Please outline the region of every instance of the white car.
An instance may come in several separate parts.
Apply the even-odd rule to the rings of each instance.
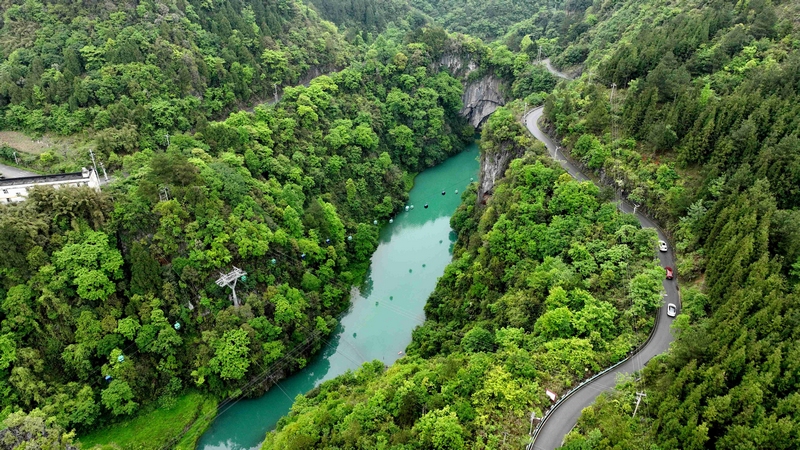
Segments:
[[[665,241],[661,240],[658,241],[659,249],[662,252],[667,252],[668,250],[668,245]]]
[[[670,317],[675,317],[677,313],[677,308],[675,304],[669,303],[667,306],[667,315]]]

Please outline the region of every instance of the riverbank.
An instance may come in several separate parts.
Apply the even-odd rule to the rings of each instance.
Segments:
[[[357,369],[365,362],[377,360],[388,367],[404,355],[407,344],[411,342],[412,330],[425,321],[424,305],[452,257],[452,246],[455,239],[450,226],[450,217],[461,203],[461,194],[478,176],[478,149],[475,142],[462,152],[434,167],[405,179],[406,183],[414,183],[409,195],[409,211],[400,212],[380,230],[378,249],[373,253],[366,283],[351,293],[351,306],[319,354],[312,358],[304,369],[278,382],[261,398],[239,400],[223,408],[214,423],[197,444],[200,449],[227,449],[252,448],[259,445],[268,431],[274,429],[280,419],[289,412],[296,396],[310,391],[325,381]]]
[[[482,134],[483,151],[525,155],[512,162],[488,195],[471,186],[451,222],[459,237],[453,260],[425,305],[426,321],[415,333],[406,357],[388,369],[365,365],[355,374],[328,382],[296,402],[290,415],[281,421],[278,432],[267,435],[264,450],[299,448],[375,448],[406,445],[446,448],[521,448],[528,443],[531,411],[539,417],[551,403],[546,391],[561,395],[586,377],[619,360],[646,337],[660,293],[663,272],[652,259],[657,234],[632,226],[632,219],[601,198],[595,185],[572,181],[527,134],[515,116],[507,111],[493,114]],[[628,288],[631,283],[637,287],[633,295]],[[487,200],[484,208],[477,196]]]
[[[158,408],[125,421],[102,428],[80,438],[78,442],[82,450],[93,449],[97,450],[135,448],[145,450],[157,450],[165,447],[186,450],[193,450],[201,434],[210,424],[216,412],[217,401],[197,391],[189,391],[178,398],[172,408]]]

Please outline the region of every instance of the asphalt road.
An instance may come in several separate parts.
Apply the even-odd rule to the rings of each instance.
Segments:
[[[19,169],[17,168],[0,164],[0,174],[8,178],[17,178],[22,177],[33,176],[37,175],[37,174]]]
[[[630,374],[641,369],[645,363],[655,356],[668,350],[670,344],[674,339],[670,329],[672,319],[666,315],[666,303],[675,303],[680,310],[680,300],[676,281],[664,280],[663,284],[666,294],[664,303],[658,312],[657,326],[649,342],[632,357],[609,372],[576,390],[554,410],[548,415],[534,443],[533,450],[550,450],[560,447],[566,434],[574,427],[583,409],[593,403],[595,399],[601,392],[611,390],[620,376]],[[538,122],[542,115],[544,109],[540,107],[529,112],[524,119],[527,128],[536,138],[545,144],[551,156],[576,179],[583,181],[590,180],[574,164],[567,160],[561,152],[556,153],[556,145],[538,126]],[[657,255],[663,267],[669,266],[676,267],[671,243],[667,252],[657,251]],[[656,229],[660,239],[669,242],[664,234],[652,220],[637,212],[636,217],[642,226]],[[633,205],[625,201],[621,201],[618,208],[627,213],[633,213]]]
[[[545,59],[541,61],[550,72],[558,77],[569,80],[573,79],[572,78],[565,74],[559,71],[553,67],[550,61],[550,57]]]

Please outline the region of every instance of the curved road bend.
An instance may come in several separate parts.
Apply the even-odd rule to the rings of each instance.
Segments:
[[[0,175],[1,175],[7,178],[16,178],[32,176],[38,175],[37,174],[20,169],[10,166],[0,164]]]
[[[559,447],[567,433],[575,426],[583,409],[593,403],[595,399],[601,392],[613,389],[619,376],[641,370],[642,366],[653,357],[666,351],[673,339],[670,329],[672,319],[666,315],[666,303],[675,303],[680,309],[680,301],[676,281],[664,280],[663,284],[666,294],[664,303],[658,312],[659,318],[656,328],[648,344],[632,357],[609,372],[576,390],[554,410],[550,414],[541,429],[533,445],[534,450],[551,450]],[[524,120],[527,128],[535,137],[546,145],[548,151],[572,177],[581,181],[590,180],[573,163],[565,159],[561,153],[556,154],[556,145],[538,126],[538,122],[542,115],[544,109],[540,106],[525,115]],[[664,234],[652,220],[637,212],[635,216],[643,227],[655,228],[660,239],[669,242]],[[668,252],[657,252],[662,267],[675,266],[671,244]],[[625,200],[619,203],[619,209],[627,213],[633,213],[633,206]]]
[[[552,65],[550,61],[549,57],[541,61],[545,66],[549,72],[550,72],[554,75],[560,78],[568,80],[572,80],[572,77],[571,77],[566,74],[561,72],[556,69]]]

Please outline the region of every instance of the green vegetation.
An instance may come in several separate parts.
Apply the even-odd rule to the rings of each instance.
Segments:
[[[199,434],[198,430],[203,429],[210,424],[210,419],[215,417],[217,402],[198,392],[190,392],[179,397],[171,407],[158,408],[129,420],[95,431],[80,438],[79,443],[83,449],[94,448],[98,446],[102,448],[143,448],[160,449],[166,447],[192,449]],[[188,429],[182,441],[175,439]],[[189,436],[194,437],[190,442]]]
[[[319,11],[322,17],[348,29],[345,35],[350,41],[360,39],[367,41],[371,33],[384,31],[388,26],[417,27],[425,24],[425,19],[406,2],[398,0],[312,0],[308,2]]]
[[[546,42],[570,31],[576,20],[580,21],[583,12],[593,4],[590,0],[522,1],[500,0],[411,0],[411,4],[420,11],[431,17],[434,22],[443,26],[450,31],[476,36],[488,40],[503,38],[517,46],[526,35],[535,41],[539,39]]]
[[[546,123],[575,160],[657,219],[674,238],[680,279],[695,282],[683,294],[676,346],[644,368],[642,382],[628,382],[588,410],[566,444],[571,449],[640,448],[792,448],[800,438],[797,411],[797,284],[800,279],[800,87],[800,2],[793,0],[709,1],[539,2],[424,0],[399,1],[287,0],[211,0],[141,1],[135,5],[55,0],[14,0],[4,3],[0,31],[0,129],[59,136],[81,153],[90,145],[119,179],[101,194],[85,189],[34,189],[23,204],[0,207],[0,412],[2,445],[65,448],[79,432],[83,445],[189,447],[204,426],[216,399],[260,394],[272,384],[261,374],[287,375],[305,365],[347,307],[349,287],[362,280],[382,222],[402,206],[415,174],[452,156],[475,131],[460,118],[462,84],[490,74],[502,79],[507,97],[545,106]],[[428,320],[415,331],[407,356],[387,370],[374,361],[299,398],[291,413],[265,441],[266,448],[518,448],[527,437],[527,412],[547,407],[544,388],[560,392],[625,356],[650,330],[664,272],[652,259],[655,236],[607,202],[613,192],[571,180],[532,142],[509,109],[499,109],[483,129],[481,151],[520,153],[486,204],[469,188],[451,222],[458,235],[454,258],[425,307]],[[50,171],[74,170],[89,161],[60,150],[38,150],[19,154],[23,166]],[[243,306],[235,308],[214,279],[235,265],[249,272],[237,285]],[[542,55],[583,76],[564,84],[530,61]],[[439,71],[445,56],[476,64],[470,74]],[[635,421],[629,410],[636,390],[648,392]],[[13,148],[0,145],[0,160],[13,160]],[[283,100],[267,106],[277,88]]]
[[[578,43],[591,42],[598,50],[591,54],[587,63],[588,75],[556,92],[547,104],[546,115],[573,150],[575,157],[618,181],[633,200],[646,203],[660,220],[675,224],[697,201],[718,194],[721,187],[739,168],[747,166],[758,177],[767,179],[782,208],[791,208],[800,202],[795,193],[800,168],[787,152],[796,146],[798,122],[797,91],[799,35],[786,20],[799,6],[787,2],[779,8],[764,2],[751,2],[746,6],[717,2],[700,8],[687,1],[679,15],[666,6],[637,13],[639,1],[618,10],[594,10],[595,20],[604,19],[578,39]],[[619,87],[611,105],[609,87],[613,82]],[[657,28],[637,26],[644,21],[659,23]],[[706,175],[701,179],[692,176],[695,168]],[[631,24],[620,30],[621,21]]]
[[[787,449],[796,447],[800,423],[796,420],[797,381],[798,295],[796,265],[789,278],[784,275],[785,266],[770,252],[770,248],[783,242],[771,236],[779,210],[765,180],[752,181],[752,175],[740,170],[740,175],[727,183],[726,194],[714,205],[703,224],[708,233],[702,247],[707,257],[706,292],[690,291],[683,297],[684,313],[675,321],[680,333],[673,352],[648,365],[642,375],[648,396],[643,403],[643,415],[634,420],[628,419],[628,412],[616,402],[600,402],[580,421],[577,433],[568,440],[570,449],[639,448],[703,448],[712,444],[717,448],[764,448]],[[629,386],[619,396],[631,395]]]
[[[309,86],[287,87],[279,105],[256,107],[253,113],[237,112],[220,122],[211,122],[193,134],[173,134],[166,150],[123,151],[114,159],[120,180],[99,193],[86,189],[33,189],[26,203],[0,208],[0,391],[0,418],[19,410],[41,410],[56,425],[82,433],[112,423],[126,422],[140,411],[169,410],[188,386],[197,388],[206,397],[221,398],[260,394],[275,381],[261,376],[268,371],[283,376],[303,367],[335,326],[337,315],[348,307],[350,287],[361,280],[377,243],[378,228],[372,221],[385,221],[405,203],[410,176],[458,152],[474,132],[457,114],[461,106],[462,84],[445,72],[429,72],[432,51],[424,44],[380,39],[369,50],[367,61],[313,80]],[[228,299],[229,289],[216,286],[214,279],[235,265],[248,272],[236,285],[243,306],[235,308]],[[112,439],[131,443],[148,436],[114,427],[115,432],[95,436],[91,442]],[[149,424],[153,416],[144,415],[140,420]]]
[[[77,448],[72,445],[74,438],[74,432],[67,433],[50,419],[41,410],[35,409],[29,413],[16,412],[6,417],[3,423],[4,427],[0,432],[0,446],[4,449],[62,449],[73,450]]]
[[[518,22],[505,37],[505,45],[527,52],[541,50],[562,68],[584,63],[584,77],[557,89],[546,103],[545,116],[574,158],[658,219],[673,233],[679,253],[678,274],[685,280],[699,280],[693,288],[683,290],[682,311],[673,325],[680,335],[673,351],[645,367],[641,383],[626,382],[587,411],[565,446],[572,449],[638,448],[793,448],[797,441],[795,362],[797,283],[800,278],[800,237],[797,212],[797,118],[800,35],[789,18],[798,16],[798,2],[728,2],[664,4],[644,1],[595,4],[550,35],[531,28],[532,21]],[[550,206],[532,208],[521,194],[504,203],[504,191],[519,175],[518,169],[536,164],[529,157],[516,161],[484,210],[470,196],[451,222],[460,235],[456,256],[425,308],[429,320],[415,332],[408,356],[384,373],[369,365],[300,399],[278,433],[267,437],[266,448],[289,448],[295,445],[373,447],[454,448],[473,445],[502,448],[501,435],[516,448],[525,427],[520,412],[543,405],[528,396],[570,371],[556,369],[538,354],[536,344],[565,346],[565,337],[584,332],[566,294],[562,303],[537,303],[535,293],[517,293],[521,286],[530,289],[537,278],[528,273],[523,284],[515,281],[518,274],[548,267],[546,259],[527,265],[525,259],[544,249],[552,235],[531,232]],[[635,420],[631,416],[637,390],[648,392]],[[589,246],[567,232],[565,245]],[[526,352],[520,360],[509,357],[509,350]],[[509,333],[519,333],[516,346],[509,346]],[[601,334],[598,341],[607,346],[615,340]],[[570,357],[580,360],[581,352],[572,347]],[[494,43],[491,55],[501,55],[501,47]],[[494,148],[487,138],[485,132],[483,149]],[[594,333],[605,328],[594,322]]]
[[[545,116],[574,156],[636,203],[640,203],[671,229],[679,251],[678,274],[685,280],[698,280],[695,286],[682,292],[683,309],[673,325],[680,335],[672,351],[645,367],[642,383],[622,384],[618,392],[604,398],[586,412],[565,446],[571,449],[642,448],[795,448],[800,432],[795,405],[798,386],[795,379],[797,288],[800,271],[800,241],[797,187],[800,175],[798,160],[800,33],[791,19],[800,11],[798,2],[678,2],[670,5],[642,0],[611,7],[607,3],[586,12],[585,20],[593,22],[581,36],[563,37],[559,44],[564,50],[554,61],[563,65],[569,47],[586,48],[583,78],[560,88],[547,100]],[[647,391],[636,419],[631,418],[635,391]],[[618,85],[611,102],[611,83]]]
[[[478,447],[500,448],[504,440],[510,448],[525,444],[529,411],[541,412],[549,403],[544,388],[562,392],[585,377],[622,358],[647,335],[653,323],[652,312],[660,305],[663,270],[652,261],[657,236],[651,229],[641,229],[634,217],[618,213],[614,205],[602,200],[594,184],[576,182],[547,157],[508,110],[500,109],[489,119],[480,141],[483,153],[516,147],[528,155],[514,161],[486,207],[477,207],[475,184],[463,194],[464,202],[450,222],[459,235],[453,263],[449,265],[426,306],[426,323],[416,330],[407,355],[384,372],[381,362],[366,363],[361,369],[328,382],[297,400],[290,415],[280,421],[277,433],[269,433],[263,448],[423,448],[452,449]]]
[[[239,106],[272,96],[274,83],[281,86],[294,85],[312,69],[328,70],[345,67],[352,51],[332,25],[319,19],[316,14],[298,0],[267,3],[248,0],[234,0],[218,2],[194,0],[171,2],[142,1],[135,6],[60,1],[46,2],[31,0],[4,4],[0,34],[0,127],[38,134],[49,132],[67,136],[85,130],[97,138],[99,151],[106,155],[162,147],[165,134],[204,128],[210,120]]]

